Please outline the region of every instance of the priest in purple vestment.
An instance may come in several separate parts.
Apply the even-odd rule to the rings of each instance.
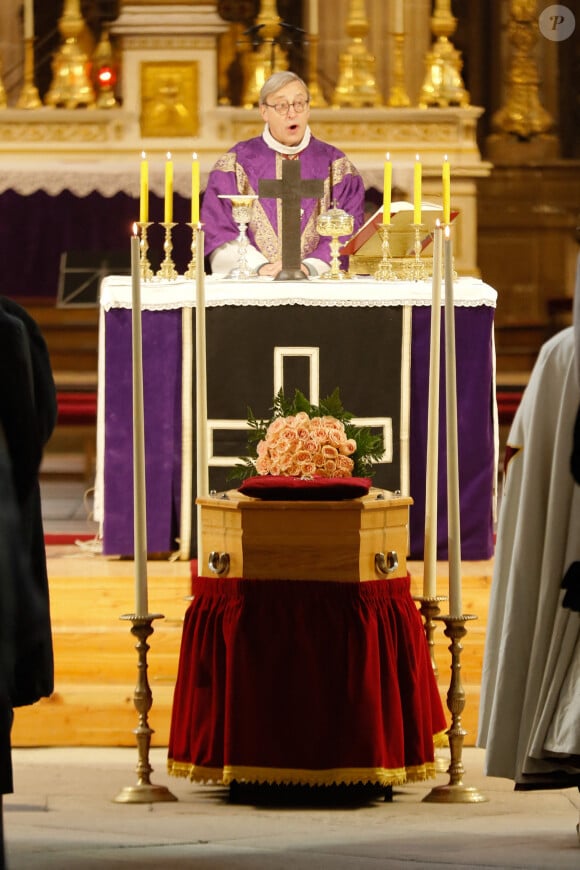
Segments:
[[[364,222],[364,184],[357,170],[341,150],[313,137],[308,124],[310,112],[308,87],[294,72],[285,71],[272,74],[260,91],[259,106],[265,127],[261,135],[238,143],[217,161],[210,174],[203,200],[201,215],[205,231],[205,247],[214,273],[228,273],[237,261],[237,239],[239,231],[233,219],[231,202],[218,195],[258,195],[259,179],[280,179],[284,159],[299,159],[301,163],[301,177],[305,179],[323,179],[324,193],[322,199],[303,199],[301,218],[301,269],[308,275],[320,275],[328,270],[330,261],[330,239],[319,235],[315,226],[318,216],[334,204],[354,217],[354,233]],[[248,230],[249,246],[247,258],[249,266],[259,275],[276,276],[281,269],[280,200],[273,198],[256,199]]]

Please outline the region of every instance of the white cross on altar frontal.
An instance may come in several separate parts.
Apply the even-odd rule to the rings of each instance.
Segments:
[[[311,404],[317,405],[320,400],[320,347],[280,347],[276,346],[274,350],[273,387],[272,396],[277,395],[282,388],[286,395],[293,395],[293,389],[288,389],[284,375],[284,362],[290,358],[303,358],[308,360],[308,387],[298,386]],[[220,430],[243,431],[250,428],[246,419],[207,419],[208,466],[228,468],[237,464],[240,457],[216,455],[213,450],[216,435]],[[393,459],[393,421],[391,416],[354,417],[352,421],[355,425],[370,427],[375,430],[380,430],[385,450],[378,464],[390,463]]]

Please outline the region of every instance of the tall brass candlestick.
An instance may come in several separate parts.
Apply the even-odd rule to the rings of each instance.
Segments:
[[[466,733],[462,728],[461,715],[465,705],[465,694],[461,680],[461,665],[460,660],[462,648],[461,641],[466,633],[465,624],[467,620],[476,619],[474,615],[464,615],[456,618],[449,616],[439,617],[445,624],[445,634],[451,641],[449,648],[451,655],[451,680],[447,698],[447,705],[452,715],[452,723],[447,732],[450,749],[450,764],[448,770],[450,779],[447,785],[435,787],[423,798],[423,802],[458,803],[478,803],[488,800],[477,788],[464,785],[463,778],[465,771],[462,760],[463,741]]]
[[[132,310],[132,381],[133,403],[133,451],[134,535],[135,595],[135,613],[138,618],[143,618],[148,612],[147,579],[147,545],[144,423],[142,356],[142,322],[140,282],[140,245],[135,224],[131,242]]]
[[[453,275],[452,244],[449,226],[445,226],[444,244],[445,300],[445,352],[446,398],[447,462],[448,539],[449,583],[449,616],[458,618],[462,616],[460,513],[458,454],[457,403],[454,294],[453,289]]]
[[[120,803],[146,803],[177,800],[166,787],[152,785],[150,781],[151,766],[149,762],[149,754],[152,731],[148,723],[148,714],[152,704],[152,695],[147,676],[148,637],[153,633],[152,622],[163,615],[148,613],[147,579],[147,546],[145,500],[145,466],[141,319],[140,274],[140,246],[135,223],[131,243],[132,312],[133,408],[134,527],[135,601],[135,613],[124,615],[120,619],[132,621],[131,633],[138,641],[136,648],[138,653],[137,682],[134,694],[134,704],[139,716],[139,724],[135,731],[138,749],[138,781],[136,785],[123,788],[114,800]]]
[[[17,107],[23,109],[34,109],[39,108],[42,104],[39,94],[34,82],[34,39],[32,34],[24,39],[24,80],[22,89],[17,102]]]

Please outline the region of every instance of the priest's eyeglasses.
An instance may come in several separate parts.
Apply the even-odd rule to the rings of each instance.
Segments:
[[[281,116],[286,116],[291,108],[292,107],[297,114],[302,113],[310,101],[307,99],[299,99],[293,101],[291,103],[285,100],[272,104],[265,103],[266,107],[272,108]]]

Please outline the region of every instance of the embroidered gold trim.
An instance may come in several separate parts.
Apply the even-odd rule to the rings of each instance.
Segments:
[[[435,762],[410,767],[390,769],[380,768],[337,768],[322,770],[260,767],[229,765],[222,769],[205,767],[183,762],[177,762],[170,759],[167,768],[170,775],[187,778],[196,782],[228,785],[234,782],[240,782],[264,784],[325,786],[340,785],[370,784],[386,786],[425,781],[436,776]]]

